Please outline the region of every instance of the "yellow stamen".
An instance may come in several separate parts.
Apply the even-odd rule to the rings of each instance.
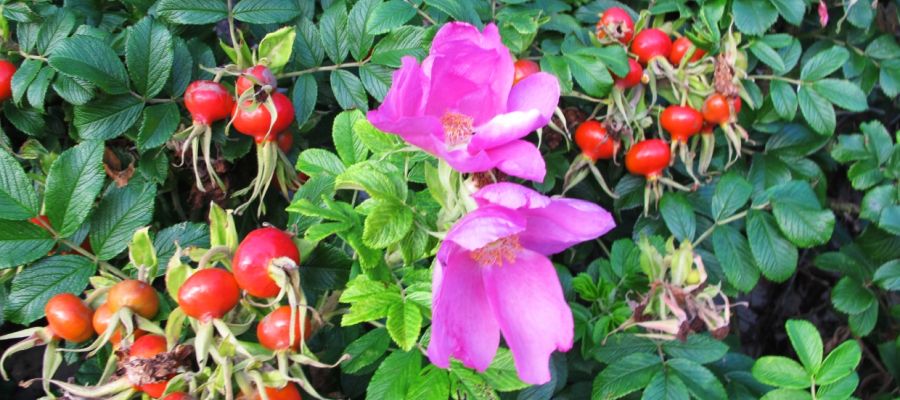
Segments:
[[[474,132],[473,122],[473,118],[457,112],[450,111],[441,116],[441,122],[443,126],[445,134],[445,140],[448,146],[453,147],[467,143]]]
[[[517,254],[521,247],[518,235],[512,235],[494,241],[478,249],[471,252],[471,258],[483,266],[502,266],[505,262],[510,264],[515,262]]]

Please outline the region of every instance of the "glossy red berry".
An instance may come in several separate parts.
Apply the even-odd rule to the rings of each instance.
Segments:
[[[128,307],[135,313],[147,319],[151,319],[157,314],[159,306],[159,299],[155,290],[145,282],[137,280],[125,280],[114,285],[110,290],[107,296],[107,302],[113,314],[123,307]]]
[[[263,103],[258,103],[254,101],[247,101],[242,105],[235,105],[234,112],[233,126],[241,133],[253,137],[258,144],[264,141],[275,141],[278,134],[288,129],[294,119],[294,111],[293,106],[289,99],[283,93],[273,92],[270,98],[273,102],[277,117],[270,130],[271,117],[269,112]]]
[[[669,55],[669,59],[672,64],[678,66],[693,44],[687,37],[680,37],[673,42],[671,52]],[[693,55],[689,60],[689,62],[695,62],[701,59],[706,53],[701,48],[695,48]]]
[[[54,296],[47,302],[44,309],[50,330],[57,336],[68,341],[75,343],[82,342],[92,337],[94,332],[91,325],[92,315],[92,310],[78,297],[70,293],[62,293]]]
[[[281,306],[263,318],[257,326],[257,337],[260,343],[265,347],[273,351],[291,349],[298,350],[301,342],[300,331],[301,326],[299,318],[299,311],[297,311],[294,327],[294,337],[293,344],[290,340],[290,332],[291,310],[291,306]],[[305,323],[303,339],[309,338],[311,332],[311,324],[308,313]]]
[[[631,52],[637,56],[641,64],[646,66],[649,61],[657,57],[668,58],[672,48],[672,41],[666,33],[658,29],[652,28],[643,30],[637,34],[631,44]]]
[[[167,351],[167,343],[165,337],[158,335],[146,335],[137,339],[128,350],[131,358],[145,359],[152,358],[159,354]],[[168,383],[168,380],[158,382],[154,382],[135,386],[136,389],[141,391],[154,398],[158,398],[162,396]]]
[[[6,60],[0,60],[0,102],[3,102],[11,97],[11,80],[17,69],[14,64]]]
[[[277,143],[280,150],[285,153],[289,153],[292,149],[294,138],[292,133],[289,130],[282,132],[278,135],[277,139]]]
[[[227,118],[234,107],[234,100],[226,88],[221,84],[217,82],[206,80],[199,80],[191,83],[187,88],[184,95],[184,103],[194,122],[201,124],[208,125],[214,122]]]
[[[672,140],[676,141],[685,142],[692,136],[700,132],[703,126],[703,117],[700,112],[688,106],[673,105],[666,108],[661,114],[660,119],[660,123],[663,129],[670,133]]]
[[[92,325],[94,330],[98,336],[103,334],[107,329],[114,314],[108,303],[104,303],[93,312]],[[113,345],[117,345],[121,342],[123,331],[123,327],[118,327],[110,337],[110,341]],[[135,329],[133,333],[133,338],[138,338],[147,333],[139,329]]]
[[[630,173],[644,176],[649,179],[655,178],[661,175],[663,170],[669,165],[671,157],[671,153],[669,145],[664,141],[660,139],[649,139],[634,144],[627,153],[625,161],[626,167]]]
[[[279,389],[270,387],[266,387],[264,390],[269,400],[302,400],[301,394],[294,383],[288,382],[283,388]],[[257,392],[253,398],[255,400],[262,400],[262,396]]]
[[[175,392],[167,395],[166,397],[162,398],[162,400],[194,400],[194,397],[191,396],[183,392]]]
[[[240,299],[240,289],[232,274],[224,269],[210,268],[197,271],[184,282],[178,292],[178,305],[190,317],[204,321],[221,318],[236,306]]]
[[[715,92],[706,99],[702,108],[702,114],[704,119],[711,124],[719,124],[731,122],[731,111],[728,100],[724,95]],[[734,110],[735,116],[740,112],[741,106],[741,101],[739,97],[736,97],[731,100],[731,106]]]
[[[274,297],[280,292],[280,288],[269,275],[269,267],[271,262],[279,258],[285,257],[300,265],[300,254],[290,235],[274,227],[263,227],[255,230],[248,234],[240,244],[235,253],[232,266],[235,278],[239,286],[255,297],[266,298]]]
[[[643,68],[635,59],[628,57],[629,71],[625,77],[619,77],[614,74],[613,75],[615,79],[615,86],[621,89],[627,89],[635,86],[641,83],[643,76]]]
[[[513,83],[514,85],[527,77],[541,71],[538,64],[531,60],[523,59],[519,59],[514,64],[514,79]]]
[[[619,33],[618,39],[621,43],[626,44],[632,39],[634,32],[634,22],[628,12],[621,8],[617,7],[611,7],[604,11],[597,23],[597,37],[601,39],[607,36],[604,27],[609,30]]]
[[[595,162],[601,159],[610,159],[614,157],[618,147],[618,142],[608,135],[607,131],[604,125],[595,120],[588,120],[581,124],[576,130],[574,138],[575,142],[585,156]]]
[[[271,70],[265,66],[261,65],[256,65],[245,70],[243,74],[239,76],[236,82],[236,88],[238,96],[242,95],[248,90],[254,87],[254,81],[247,77],[249,75],[254,78],[258,86],[270,86],[273,90],[277,88],[277,80]]]

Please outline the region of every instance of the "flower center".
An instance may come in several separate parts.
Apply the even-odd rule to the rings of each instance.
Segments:
[[[468,143],[469,140],[474,132],[473,122],[473,118],[460,113],[449,111],[444,114],[441,118],[441,122],[444,129],[446,144],[453,147]]]
[[[504,262],[513,263],[516,259],[516,255],[521,248],[518,235],[512,235],[494,241],[478,249],[471,252],[471,258],[483,266],[502,266]]]

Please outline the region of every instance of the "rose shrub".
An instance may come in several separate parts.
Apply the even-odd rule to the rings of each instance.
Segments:
[[[10,398],[298,399],[302,398],[431,399],[745,399],[888,399],[900,395],[900,296],[900,124],[897,95],[900,90],[900,16],[897,1],[751,0],[238,0],[20,1],[0,0],[0,245],[0,391]]]

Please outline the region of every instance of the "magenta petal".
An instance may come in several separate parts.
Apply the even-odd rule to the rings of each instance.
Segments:
[[[469,213],[454,224],[446,236],[444,241],[450,241],[467,250],[476,250],[492,242],[502,238],[517,234],[523,231],[525,227],[525,221],[522,215],[500,207],[483,207]]]
[[[402,58],[402,67],[392,74],[392,84],[379,109],[369,112],[369,120],[375,119],[388,121],[402,118],[422,115],[429,94],[428,89],[430,85],[429,79],[424,73],[414,57],[408,56]]]
[[[542,182],[546,173],[546,167],[545,162],[540,152],[534,144],[523,140],[516,140],[501,146],[487,150],[486,153],[494,160],[496,160],[496,168],[509,175],[538,182]]]
[[[525,209],[545,207],[550,204],[551,200],[550,198],[541,194],[534,190],[518,184],[510,182],[500,182],[485,186],[478,191],[473,196],[479,206],[484,206],[490,204],[499,205],[507,208],[514,209],[527,208]]]
[[[594,203],[576,199],[562,198],[554,198],[547,207],[530,209],[523,213],[527,219],[527,230],[520,235],[520,242],[524,247],[545,255],[558,253],[578,243],[594,239],[612,230],[615,226],[615,221],[610,213]]]
[[[545,256],[522,248],[513,263],[505,264],[501,267],[488,267],[484,269],[484,283],[491,307],[499,323],[500,329],[513,355],[518,374],[521,380],[530,384],[542,384],[551,380],[549,367],[550,357],[555,350],[566,351],[572,347],[574,330],[572,313],[564,298],[558,277],[552,264]]]
[[[483,281],[481,267],[474,262],[466,251],[460,250],[452,252],[442,270],[436,270],[435,274],[443,275],[435,279],[433,299],[431,338],[427,353],[432,363],[443,368],[449,368],[450,357],[458,359],[466,366],[483,372],[490,364],[496,353],[499,343],[499,328],[487,298]]]
[[[469,147],[470,152],[477,151],[498,146],[523,137],[534,131],[547,125],[551,118],[558,104],[560,91],[558,80],[552,75],[545,73],[537,73],[526,78],[512,87],[507,105],[508,110],[506,114],[497,115],[486,124],[477,128]]]

